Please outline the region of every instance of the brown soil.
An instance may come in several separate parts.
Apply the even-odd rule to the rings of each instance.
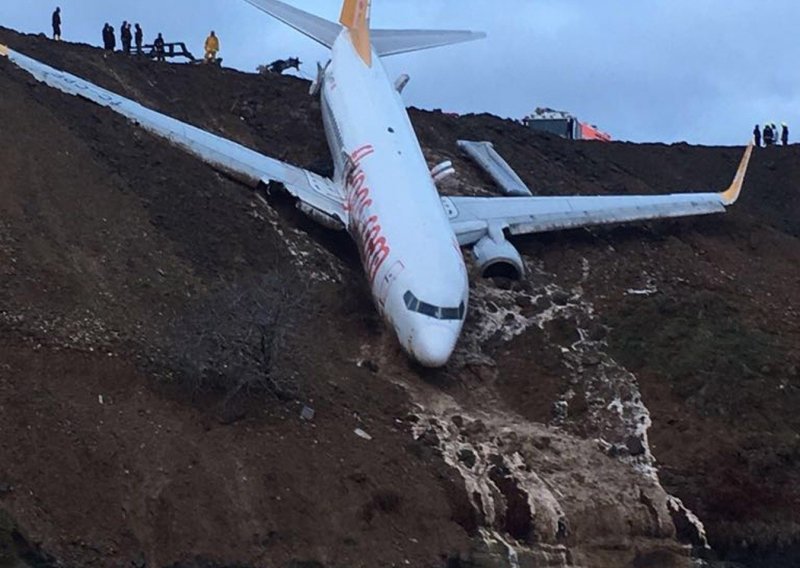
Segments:
[[[29,563],[83,566],[204,565],[301,566],[465,566],[478,528],[461,479],[424,440],[410,437],[409,395],[397,382],[413,382],[468,400],[482,371],[471,367],[427,374],[408,366],[368,300],[354,248],[342,236],[318,229],[279,199],[266,209],[251,191],[103,109],[48,89],[0,58],[0,368],[0,506],[23,528],[11,530]],[[755,566],[794,566],[800,563],[800,331],[800,221],[800,150],[793,146],[756,152],[742,201],[724,216],[530,237],[520,240],[520,251],[568,287],[580,283],[586,262],[591,272],[582,289],[599,314],[614,357],[636,374],[654,422],[649,434],[663,484],[703,520],[717,554]],[[214,67],[159,65],[76,45],[62,45],[0,29],[0,42],[180,118],[307,168],[324,169],[328,161],[316,102],[307,95],[307,83],[293,78],[265,78]],[[451,158],[467,182],[492,187],[456,150],[456,139],[491,140],[537,194],[639,192],[724,188],[735,170],[742,149],[564,142],[487,115],[459,117],[414,110],[412,117],[430,159]],[[559,353],[534,329],[488,348],[497,363],[497,400],[531,421],[549,422],[554,401],[569,388]],[[580,385],[566,430],[591,439],[593,431],[581,422]],[[559,344],[568,342],[575,329],[555,323],[545,333]],[[292,246],[314,252],[298,267]],[[316,411],[312,422],[298,418],[306,403]],[[626,293],[649,286],[656,292],[647,296]],[[327,272],[336,277],[309,280],[308,274]],[[369,432],[371,442],[354,435],[356,427]]]

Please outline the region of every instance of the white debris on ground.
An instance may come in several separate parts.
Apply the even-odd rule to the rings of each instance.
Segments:
[[[343,281],[341,261],[318,243],[316,239],[308,238],[307,234],[292,226],[286,228],[281,224],[279,215],[276,210],[271,207],[262,195],[256,194],[255,199],[251,201],[252,215],[259,220],[266,221],[281,238],[285,244],[287,250],[294,260],[296,267],[301,268],[315,281],[339,283]]]
[[[457,356],[462,355],[461,360],[472,363],[476,360],[475,353],[482,353],[482,347],[491,338],[500,338],[504,341],[509,341],[533,327],[540,329],[562,356],[562,363],[570,372],[568,383],[572,388],[565,389],[559,402],[560,411],[554,423],[561,426],[568,418],[570,402],[579,386],[584,391],[589,408],[591,430],[596,432],[598,441],[610,444],[621,457],[629,461],[646,474],[655,476],[654,461],[646,435],[651,422],[648,410],[642,401],[636,377],[621,366],[607,353],[608,347],[606,339],[594,337],[593,330],[601,327],[592,304],[584,298],[582,284],[590,277],[590,267],[587,259],[582,259],[582,281],[569,290],[555,283],[555,277],[531,262],[526,267],[531,282],[537,284],[531,292],[499,289],[487,280],[479,282],[472,293],[471,306],[478,319],[477,325],[465,331],[465,340]],[[547,323],[565,319],[574,329],[578,338],[575,342],[565,345],[552,340],[547,333]],[[469,357],[462,356],[470,351],[473,355]]]
[[[566,515],[559,501],[559,490],[539,476],[531,465],[530,452],[536,452],[536,445],[550,447],[552,438],[564,437],[563,441],[552,445],[565,449],[573,445],[567,438],[544,425],[532,423],[498,413],[483,412],[471,415],[446,394],[416,392],[428,398],[428,406],[417,405],[415,413],[418,419],[412,431],[416,439],[434,440],[445,462],[459,472],[473,507],[480,517],[480,533],[488,550],[507,559],[510,567],[519,567],[521,558],[542,560],[545,554],[550,560],[557,556],[559,560],[546,566],[567,566],[568,551],[565,545],[556,543],[567,535],[563,531]]]
[[[568,566],[569,553],[562,541],[569,534],[570,516],[593,507],[600,494],[616,494],[615,506],[633,516],[633,510],[646,502],[658,532],[668,538],[677,532],[681,542],[705,546],[705,532],[701,521],[661,487],[647,435],[652,420],[642,400],[636,377],[611,357],[592,304],[584,298],[582,286],[590,276],[589,262],[582,260],[582,281],[568,290],[555,282],[555,276],[530,262],[526,268],[534,285],[529,291],[502,289],[487,281],[477,282],[470,299],[474,324],[468,327],[454,361],[455,365],[485,365],[493,373],[499,372],[483,349],[490,340],[507,342],[533,328],[540,330],[553,348],[557,349],[569,374],[553,420],[549,426],[528,421],[503,407],[495,395],[483,397],[483,402],[469,401],[469,412],[453,398],[435,389],[405,384],[417,406],[414,437],[434,440],[446,463],[458,471],[481,523],[483,539],[488,549],[500,555],[505,549],[510,567],[520,565],[520,558],[531,558],[550,566]],[[570,402],[577,392],[583,392],[588,408],[581,417],[581,427],[592,439],[579,438],[566,432]],[[552,338],[547,323],[564,320],[575,329],[575,341]],[[535,546],[526,537],[526,530],[536,531]],[[655,282],[648,282],[646,290],[655,290]],[[519,496],[524,496],[526,506],[521,509]]]
[[[90,351],[110,351],[114,345],[120,341],[121,336],[120,332],[107,326],[104,321],[89,310],[76,311],[68,316],[52,314],[48,317],[44,317],[31,308],[19,308],[15,310],[10,308],[0,310],[0,325],[5,325],[19,329],[23,329],[39,342],[51,342],[59,347]]]
[[[373,439],[372,436],[367,433],[367,432],[360,428],[355,428],[354,432],[357,436],[365,440],[370,441]]]
[[[650,296],[658,293],[658,289],[656,285],[656,282],[654,277],[644,272],[646,282],[643,288],[631,288],[626,290],[626,295],[643,296]]]

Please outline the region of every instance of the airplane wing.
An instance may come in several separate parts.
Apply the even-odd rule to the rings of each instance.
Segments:
[[[332,228],[341,229],[347,225],[347,217],[341,192],[333,181],[301,168],[266,156],[244,146],[154,111],[73,75],[53,68],[1,45],[0,56],[4,56],[38,80],[65,93],[81,97],[119,113],[143,128],[171,142],[213,166],[255,186],[261,183],[278,182],[284,185],[289,193],[299,200],[298,207],[317,221]]]
[[[720,213],[737,200],[740,193],[753,148],[752,143],[746,149],[732,184],[726,191],[717,193],[684,193],[664,195],[630,196],[552,196],[530,197],[443,197],[442,202],[461,245],[465,246],[475,243],[488,234],[490,229],[499,228],[515,235],[634,221]]]

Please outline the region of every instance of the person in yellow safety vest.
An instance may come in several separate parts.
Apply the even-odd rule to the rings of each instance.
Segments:
[[[205,62],[215,62],[217,54],[220,49],[219,39],[212,30],[205,42]]]

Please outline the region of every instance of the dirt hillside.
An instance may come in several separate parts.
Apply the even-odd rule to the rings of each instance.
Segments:
[[[353,247],[345,235],[319,229],[284,200],[241,185],[102,108],[52,90],[0,57],[0,453],[0,566],[342,567],[686,566],[727,561],[756,568],[800,565],[800,146],[756,151],[741,201],[724,216],[540,235],[516,240],[531,277],[522,283],[473,280],[470,317],[455,357],[445,370],[430,372],[411,366],[374,311]],[[328,163],[318,103],[307,94],[308,82],[288,77],[252,75],[213,67],[158,64],[78,45],[60,44],[0,28],[0,43],[162,111],[292,163],[324,172]],[[458,172],[443,192],[493,194],[492,183],[458,153],[456,139],[490,140],[537,194],[649,193],[726,188],[743,148],[583,143],[569,143],[488,115],[458,117],[414,110],[411,116],[431,165],[452,158]]]

